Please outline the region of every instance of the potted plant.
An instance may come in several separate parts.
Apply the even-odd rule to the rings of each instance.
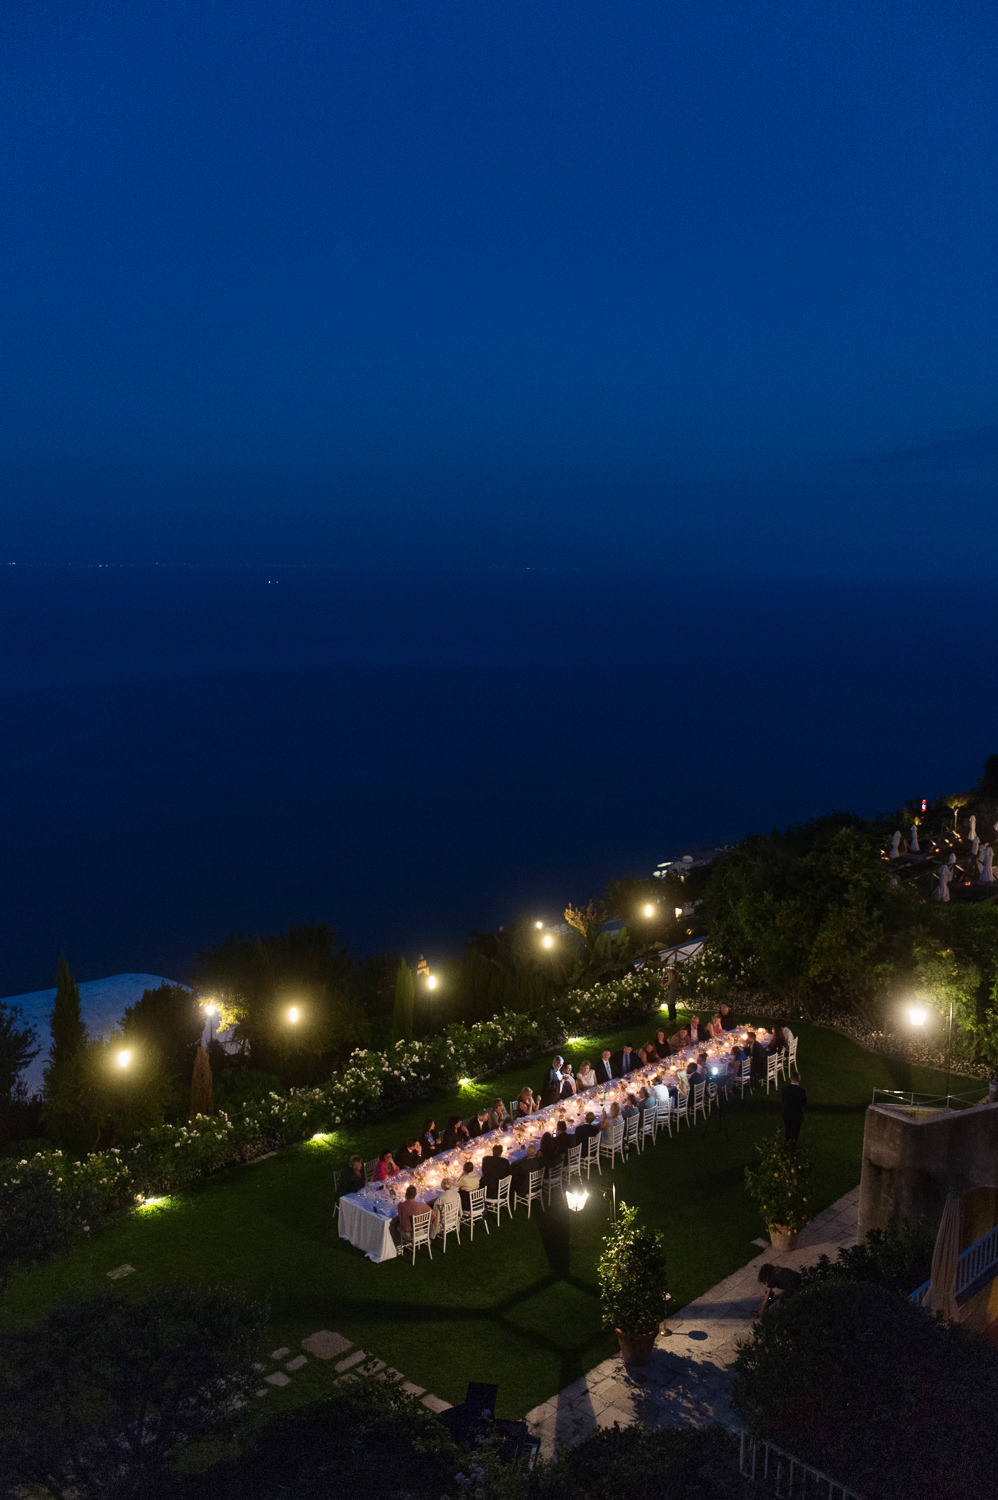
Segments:
[[[758,1163],[745,1169],[745,1185],[748,1193],[757,1203],[775,1249],[792,1250],[796,1244],[799,1233],[810,1219],[811,1173],[810,1162],[797,1143],[784,1141],[777,1135],[757,1144]]]
[[[617,1332],[622,1360],[629,1364],[645,1364],[650,1360],[655,1340],[665,1316],[668,1297],[663,1234],[637,1223],[638,1210],[621,1203],[618,1221],[605,1240],[597,1269],[604,1321]]]

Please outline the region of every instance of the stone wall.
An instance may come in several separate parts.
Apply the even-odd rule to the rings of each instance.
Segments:
[[[872,1228],[884,1228],[894,1215],[920,1224],[935,1237],[947,1195],[952,1192],[965,1196],[961,1250],[995,1225],[998,1182],[998,1105],[982,1104],[961,1111],[913,1110],[898,1105],[872,1105],[866,1111],[859,1207],[858,1237],[861,1241]]]

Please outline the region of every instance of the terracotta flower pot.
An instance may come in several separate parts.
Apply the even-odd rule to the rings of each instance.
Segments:
[[[791,1230],[785,1226],[777,1225],[769,1225],[770,1242],[774,1249],[784,1252],[792,1251],[796,1247],[800,1232]]]
[[[648,1331],[626,1331],[616,1328],[621,1358],[625,1364],[644,1365],[650,1361],[658,1332],[658,1328]]]

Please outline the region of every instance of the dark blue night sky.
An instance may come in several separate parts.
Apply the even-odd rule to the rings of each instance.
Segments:
[[[778,0],[569,0],[152,0],[35,6],[13,0],[1,10],[4,550],[18,560],[365,560],[369,555],[518,565],[647,559],[651,548],[686,567],[805,572],[936,572],[941,546],[956,575],[990,573],[989,546],[952,547],[954,506],[974,539],[990,522],[995,466],[995,8],[982,0],[847,0],[825,7]]]
[[[61,946],[82,979],[125,969],[175,974],[225,932],[328,919],[360,948],[458,946],[467,931],[595,895],[611,875],[643,872],[682,848],[850,806],[864,813],[970,785],[997,744],[992,619],[998,481],[995,112],[996,10],[983,0],[840,0],[828,7],[788,0],[159,0],[9,1],[0,10],[0,443],[0,770],[2,994],[50,984]]]

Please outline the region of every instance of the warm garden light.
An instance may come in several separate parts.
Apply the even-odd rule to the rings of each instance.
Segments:
[[[674,909],[676,919],[681,918],[683,913],[683,908],[678,906],[674,908]]]
[[[436,988],[438,983],[437,975],[429,974],[427,977],[427,985],[428,989],[432,990]]]
[[[299,1008],[294,1006],[290,1008],[288,1013],[289,1021],[292,1023],[297,1023],[300,1016]]]
[[[915,1004],[908,1007],[908,1018],[911,1025],[916,1027],[920,1027],[925,1025],[928,1018],[928,1011],[924,1006]]]
[[[645,917],[652,917],[655,913],[655,906],[651,903],[647,903],[644,908],[644,913]]]
[[[473,1082],[472,1078],[465,1077],[458,1080],[461,1087],[470,1087]]]
[[[570,1210],[574,1212],[580,1212],[584,1207],[589,1195],[587,1190],[583,1190],[576,1192],[566,1192],[566,1198],[567,1204]]]
[[[130,1049],[121,1049],[116,1056],[116,1060],[120,1068],[127,1068],[130,1064],[132,1060],[132,1053]]]
[[[202,1007],[208,1017],[212,1017],[216,1015],[218,1011],[218,1008],[216,1004],[212,1002],[205,1002]]]
[[[539,930],[543,928],[543,923],[541,920],[537,920],[535,923],[536,928]]]
[[[543,947],[550,949],[553,945],[553,938],[550,934],[546,934],[543,939]]]

